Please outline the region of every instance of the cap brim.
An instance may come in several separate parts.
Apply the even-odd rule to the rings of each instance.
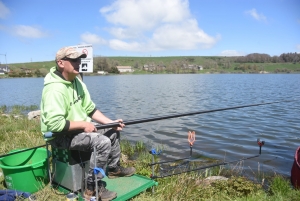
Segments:
[[[77,58],[86,58],[88,56],[84,53],[82,54]]]
[[[76,53],[73,53],[65,57],[72,59],[82,58],[86,58],[88,56],[84,53],[74,52]]]

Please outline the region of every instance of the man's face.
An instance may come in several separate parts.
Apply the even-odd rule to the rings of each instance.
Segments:
[[[63,59],[58,61],[59,67],[63,69],[62,74],[69,79],[66,79],[70,81],[73,80],[79,73],[79,67],[81,63],[81,59],[80,58],[74,59],[65,58]]]

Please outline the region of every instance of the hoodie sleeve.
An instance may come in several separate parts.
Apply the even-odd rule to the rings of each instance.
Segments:
[[[66,96],[65,95],[58,91],[54,90],[51,90],[44,93],[41,106],[43,111],[41,118],[42,123],[48,128],[46,130],[54,132],[59,132],[63,131],[67,123],[67,121],[65,115],[66,114],[68,109],[67,106],[68,105]]]

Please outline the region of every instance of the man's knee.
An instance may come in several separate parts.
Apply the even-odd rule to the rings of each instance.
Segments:
[[[100,136],[101,138],[101,140],[97,141],[96,143],[95,141],[97,149],[109,149],[110,151],[111,147],[111,141],[108,137],[104,136]]]

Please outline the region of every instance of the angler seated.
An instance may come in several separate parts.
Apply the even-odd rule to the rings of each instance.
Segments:
[[[109,178],[115,178],[123,176],[132,176],[135,172],[135,168],[131,167],[125,168],[120,165],[120,132],[125,126],[122,119],[112,120],[104,115],[97,109],[95,104],[91,99],[90,95],[86,86],[78,77],[81,58],[86,58],[86,54],[81,52],[77,52],[75,48],[71,47],[64,47],[57,51],[55,59],[57,65],[51,68],[49,73],[45,76],[41,104],[41,130],[44,134],[49,131],[56,133],[55,138],[51,140],[51,145],[58,148],[87,152],[91,152],[90,162],[87,179],[87,188],[84,194],[86,201],[95,194],[95,182],[101,180],[105,175],[100,171],[94,175],[94,167],[102,169],[107,165],[108,175]],[[102,200],[111,200],[117,196],[115,192],[109,191],[105,188],[104,184],[100,181],[99,185],[101,190],[99,194]],[[91,120],[101,124],[119,123],[115,128],[97,130],[94,124]],[[94,161],[94,147],[96,150],[96,165]]]

